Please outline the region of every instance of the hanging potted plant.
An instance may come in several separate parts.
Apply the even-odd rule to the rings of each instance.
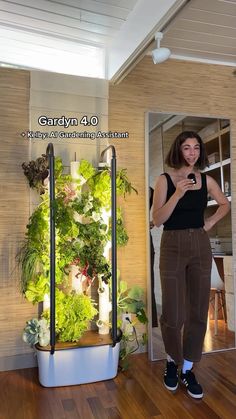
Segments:
[[[118,359],[117,355],[118,347],[110,351],[111,346],[105,344],[110,338],[109,334],[100,335],[99,339],[100,345],[94,344],[89,346],[85,334],[88,324],[92,321],[102,329],[108,326],[102,318],[95,317],[98,312],[96,304],[91,297],[90,292],[94,283],[98,281],[98,288],[101,295],[109,285],[111,274],[110,262],[104,255],[104,250],[110,240],[111,230],[108,214],[110,210],[110,169],[106,168],[101,173],[87,161],[82,160],[77,168],[76,177],[63,174],[63,165],[58,157],[55,161],[55,198],[54,202],[56,234],[56,290],[55,294],[56,304],[56,319],[55,328],[57,340],[57,346],[61,353],[59,364],[66,362],[67,374],[63,373],[56,363],[56,358],[48,356],[50,314],[49,299],[50,288],[49,279],[50,266],[49,251],[49,202],[46,173],[48,173],[47,158],[44,154],[40,159],[23,165],[24,172],[28,179],[31,187],[36,188],[40,194],[40,203],[30,217],[24,242],[18,254],[18,260],[21,266],[21,285],[24,296],[33,303],[42,303],[43,308],[39,319],[33,319],[28,321],[23,333],[23,340],[32,345],[36,345],[39,365],[46,355],[47,362],[42,361],[40,377],[40,382],[46,386],[76,384],[106,379],[116,375]],[[134,190],[127,178],[125,170],[117,172],[117,193],[124,195]],[[117,232],[118,244],[122,245],[126,244],[128,237],[124,227],[120,208],[117,217],[118,225]],[[94,357],[94,351],[97,347],[102,349],[98,355]],[[113,369],[110,360],[114,355],[116,360]],[[68,352],[71,347],[78,347],[79,351]]]

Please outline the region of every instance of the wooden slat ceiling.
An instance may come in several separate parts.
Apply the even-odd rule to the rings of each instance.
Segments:
[[[109,42],[117,33],[122,25],[126,20],[130,12],[138,0],[79,0],[15,0],[0,0],[0,23],[5,26],[53,36],[60,38],[106,46]]]
[[[164,36],[161,45],[170,48],[173,58],[178,58],[183,57],[214,61],[221,63],[230,63],[236,66],[236,0],[191,0],[168,26],[164,32]]]

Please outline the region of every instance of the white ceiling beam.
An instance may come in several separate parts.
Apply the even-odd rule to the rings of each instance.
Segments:
[[[119,36],[113,40],[108,50],[108,79],[112,79],[113,82],[130,64],[140,53],[140,49],[146,48],[153,38],[156,31],[161,30],[164,26],[186,1],[187,0],[139,0],[133,10],[130,14],[128,20],[122,26],[119,32]]]

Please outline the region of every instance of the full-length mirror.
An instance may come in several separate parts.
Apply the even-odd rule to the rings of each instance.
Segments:
[[[183,131],[194,131],[200,135],[205,144],[209,160],[209,167],[205,171],[216,180],[225,195],[231,202],[231,171],[230,148],[230,120],[226,118],[214,118],[186,115],[149,112],[146,115],[146,167],[147,211],[147,223],[148,251],[150,263],[148,271],[148,284],[149,296],[148,300],[150,317],[149,326],[149,355],[152,360],[162,359],[166,357],[160,329],[160,317],[162,309],[162,297],[159,270],[159,257],[160,241],[162,233],[162,227],[153,227],[151,213],[153,191],[158,176],[167,170],[164,161],[171,144],[178,134]],[[212,249],[213,265],[211,275],[211,290],[208,315],[208,323],[202,352],[207,352],[227,349],[235,347],[235,321],[234,298],[234,288],[232,266],[232,242],[231,211],[221,220],[208,232]],[[205,216],[211,215],[216,209],[216,202],[208,195],[208,203]]]

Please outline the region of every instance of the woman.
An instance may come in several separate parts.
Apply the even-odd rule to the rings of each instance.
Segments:
[[[206,174],[199,172],[209,165],[203,141],[198,134],[190,131],[185,131],[178,135],[171,147],[166,159],[166,164],[170,167],[169,171],[160,176],[155,187],[153,209],[153,221],[156,226],[164,225],[161,242],[160,257],[160,272],[162,291],[162,314],[160,320],[162,335],[167,355],[167,362],[164,377],[164,385],[173,392],[178,386],[178,365],[182,365],[180,380],[186,386],[188,394],[195,398],[203,398],[202,386],[198,383],[192,370],[193,364],[201,359],[202,349],[206,329],[208,312],[210,290],[212,255],[209,238],[207,232],[221,219],[227,214],[230,208],[229,202],[214,179]],[[204,219],[204,211],[207,205],[207,198],[208,194],[217,202],[218,208],[212,216]]]

